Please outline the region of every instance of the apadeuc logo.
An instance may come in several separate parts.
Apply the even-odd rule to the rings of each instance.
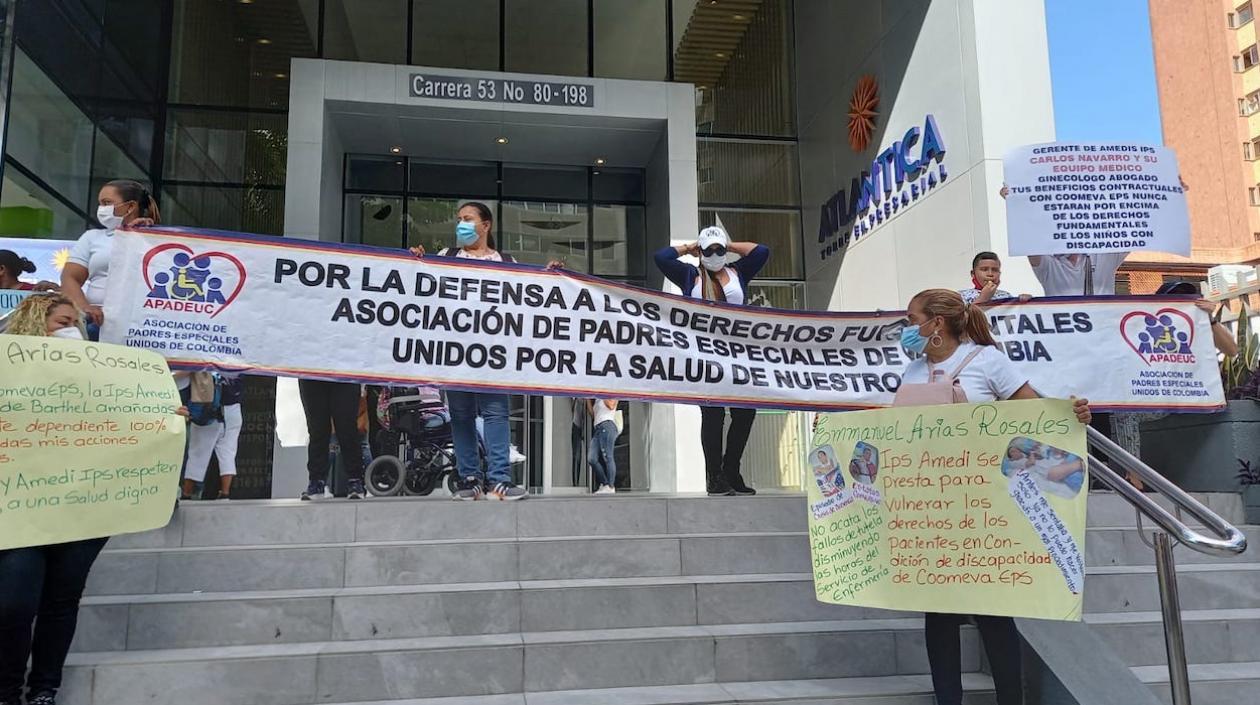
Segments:
[[[1120,322],[1121,333],[1127,343],[1148,366],[1155,363],[1195,364],[1195,357],[1192,350],[1195,335],[1191,317],[1180,311],[1170,308],[1164,308],[1152,313],[1141,311],[1133,311],[1125,315]]]
[[[213,318],[235,300],[244,286],[247,276],[245,269],[241,262],[231,254],[216,251],[197,253],[187,246],[176,243],[167,243],[153,248],[146,253],[143,260],[144,281],[148,291],[143,308],[198,314]]]

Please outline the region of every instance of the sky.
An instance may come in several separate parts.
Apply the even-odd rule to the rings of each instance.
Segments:
[[[1044,0],[1045,4],[1057,139],[1061,141],[1125,141],[1161,145],[1162,138],[1155,78],[1147,0]]]

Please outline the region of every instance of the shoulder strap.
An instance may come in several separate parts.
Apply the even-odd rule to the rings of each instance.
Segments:
[[[969,363],[982,351],[983,347],[978,345],[971,353],[969,353],[949,377],[948,380],[952,383]]]
[[[458,253],[458,248],[452,247],[447,247],[442,250],[438,255],[445,257],[456,257]]]
[[[500,251],[499,253],[501,258],[504,263],[515,263],[518,261],[511,255]]]

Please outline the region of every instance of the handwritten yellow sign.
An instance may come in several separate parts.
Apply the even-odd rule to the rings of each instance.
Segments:
[[[1080,620],[1083,599],[1085,518],[1087,489],[1084,427],[1077,422],[1069,400],[1026,400],[992,403],[890,408],[870,411],[827,414],[819,417],[808,458],[814,480],[808,484],[811,548],[817,599],[832,603],[907,610]]]
[[[31,336],[0,335],[0,549],[56,543],[154,529],[168,523],[177,497],[184,444],[185,422],[175,412],[181,403],[165,359],[153,353],[119,346]]]

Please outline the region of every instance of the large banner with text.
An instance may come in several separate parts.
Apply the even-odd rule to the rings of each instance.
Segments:
[[[1083,601],[1086,502],[1085,433],[1067,400],[1027,400],[1006,402],[895,408],[819,416],[807,459],[815,481],[808,484],[811,553],[817,599],[830,603],[906,610],[1080,620]]]
[[[155,529],[169,522],[178,491],[184,446],[185,421],[175,413],[181,402],[166,361],[152,352],[110,345],[32,336],[0,335],[0,549],[49,544]]]
[[[103,340],[155,351],[177,367],[209,367],[253,373],[387,384],[427,383],[455,389],[808,410],[846,410],[889,405],[908,359],[898,344],[903,312],[853,313],[789,311],[703,302],[571,272],[432,256],[417,260],[405,252],[280,238],[158,228],[118,232],[114,241]],[[993,306],[987,312],[1004,350],[1044,396],[1086,396],[1100,409],[1216,410],[1224,405],[1207,315],[1185,298],[1112,297],[1089,299],[1050,299]]]

